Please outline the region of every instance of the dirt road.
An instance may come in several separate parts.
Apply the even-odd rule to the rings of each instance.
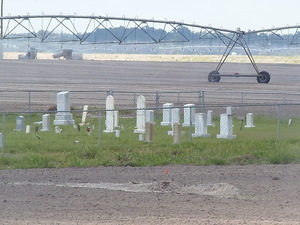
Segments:
[[[146,168],[106,167],[79,169],[72,168],[64,169],[45,169],[0,171],[0,224],[129,224],[133,225],[148,224],[247,224],[300,224],[300,165],[251,165],[249,166],[210,166],[206,167],[186,166],[171,166]]]

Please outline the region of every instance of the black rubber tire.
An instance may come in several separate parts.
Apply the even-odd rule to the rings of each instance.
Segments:
[[[262,71],[258,74],[262,75],[257,77],[257,82],[260,83],[269,83],[270,79],[270,74],[266,71]]]
[[[221,78],[222,77],[218,75],[221,74],[217,71],[213,71],[209,73],[208,77],[208,81],[211,82],[219,82]]]

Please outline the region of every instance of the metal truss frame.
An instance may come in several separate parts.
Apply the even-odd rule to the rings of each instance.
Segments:
[[[285,39],[281,33],[284,30],[295,30],[290,41],[289,45],[300,44],[298,41],[300,25],[257,30],[245,32],[240,30],[232,30],[173,21],[135,18],[116,17],[65,15],[26,15],[24,16],[12,16],[0,17],[1,24],[5,24],[1,28],[2,39],[34,38],[38,39],[42,42],[65,42],[69,41],[76,42],[80,44],[108,44],[112,43],[119,44],[155,44],[169,42],[190,42],[189,37],[180,29],[184,27],[188,28],[199,29],[199,39],[214,38],[221,40],[225,47],[225,50],[215,70],[208,74],[208,80],[211,82],[219,82],[221,76],[249,77],[256,76],[259,83],[267,83],[271,80],[268,72],[259,70],[245,38],[247,35],[263,33],[267,36],[274,36],[280,40]],[[220,74],[220,70],[228,57],[236,46],[241,47],[244,51],[249,59],[256,73],[255,75],[240,75],[239,73],[231,74]],[[90,42],[91,36],[100,28],[104,29],[106,33],[110,38],[97,43]],[[73,36],[72,40],[57,40],[50,38],[53,34],[58,33],[59,29],[64,29]],[[135,35],[138,30],[147,36],[150,41],[144,42],[138,41],[132,42],[128,41],[130,37]],[[170,32],[177,34],[178,40],[167,39]],[[159,33],[150,32],[147,28],[155,27],[156,24],[159,28]],[[38,24],[42,24],[42,28],[37,32],[34,21],[41,20]],[[83,32],[81,32],[76,21],[84,21]],[[117,33],[115,28],[119,28],[122,27],[122,32]],[[23,32],[16,33],[17,30],[22,30]],[[118,23],[119,27],[113,25]]]

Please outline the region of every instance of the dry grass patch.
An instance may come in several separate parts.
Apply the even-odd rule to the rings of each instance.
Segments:
[[[157,55],[135,54],[113,54],[91,53],[87,53],[83,54],[84,60],[106,60],[129,61],[145,61],[168,62],[219,62],[221,55]],[[254,56],[255,61],[258,63],[291,64],[300,64],[300,56]],[[239,63],[250,63],[248,57],[244,55],[232,55],[234,56],[229,56],[226,62]],[[15,52],[4,52],[4,59],[18,59],[18,55],[25,53]],[[51,59],[56,60],[58,59],[53,59],[53,53],[38,53],[38,59],[43,60],[47,60]]]

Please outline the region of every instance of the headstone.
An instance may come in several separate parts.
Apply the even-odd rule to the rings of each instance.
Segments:
[[[183,122],[182,126],[186,127],[190,126],[190,124],[194,125],[195,123],[195,104],[187,104],[185,105],[184,106],[184,124]]]
[[[44,114],[42,117],[42,127],[41,131],[50,131],[50,114]]]
[[[207,113],[207,126],[215,126],[215,124],[213,122],[213,114],[212,110],[208,110]]]
[[[115,132],[114,127],[115,124],[114,119],[114,114],[115,104],[114,97],[112,95],[108,95],[106,99],[106,118],[105,122],[106,126],[106,130],[103,131],[106,133],[110,133]]]
[[[216,138],[231,139],[236,138],[236,135],[233,135],[233,122],[232,115],[230,115],[226,113],[227,114],[221,114],[220,117],[220,134],[216,136],[218,137]]]
[[[153,128],[154,124],[150,122],[146,122],[145,129],[145,142],[150,143],[153,141]]]
[[[232,107],[226,107],[226,112],[228,115],[232,115]]]
[[[195,133],[191,135],[193,136],[191,137],[210,137],[211,135],[207,133],[207,114],[203,113],[198,113],[196,114],[195,115]]]
[[[59,134],[63,131],[62,130],[60,127],[56,126],[55,127],[55,133]]]
[[[120,136],[120,130],[116,130],[115,133],[115,135],[118,139]]]
[[[181,124],[177,123],[176,123],[172,125],[173,129],[173,144],[179,144],[181,141],[182,132],[181,131]]]
[[[142,95],[141,95],[137,97],[137,111],[136,126],[136,130],[135,128],[134,133],[145,133],[145,127],[146,117],[145,113],[146,103],[145,97]]]
[[[247,113],[246,116],[246,123],[245,128],[252,128],[256,126],[253,124],[253,113]]]
[[[161,126],[168,126],[172,125],[172,117],[171,110],[173,107],[173,103],[166,103],[164,104],[163,105],[163,121],[161,122]]]
[[[179,112],[180,114],[180,109],[178,108],[174,108],[171,110],[172,116],[171,115],[172,120],[171,122],[172,124],[172,131],[168,131],[168,135],[173,135],[173,127],[174,127],[173,125],[176,123],[180,123],[180,116]]]
[[[86,120],[88,111],[88,105],[84,105],[83,108],[82,119],[80,125],[81,126],[82,126],[86,124]]]
[[[114,111],[114,128],[119,128],[119,111],[115,110],[117,111]]]
[[[154,115],[154,110],[146,110],[146,123],[148,122],[154,124],[155,124]]]
[[[26,127],[26,134],[29,134],[31,129],[31,127],[32,126],[28,125]]]
[[[139,141],[142,141],[140,142],[144,141],[144,134],[139,134]]]
[[[91,127],[87,127],[86,131],[87,131],[88,136],[91,136],[92,135],[92,131]]]
[[[74,119],[73,121],[73,116],[70,112],[71,107],[70,106],[70,99],[69,92],[67,91],[62,91],[64,92],[59,92],[57,95],[57,113],[55,116],[54,125],[74,125],[75,123]]]
[[[25,127],[24,120],[24,116],[18,116],[16,119],[16,131],[24,131]]]

